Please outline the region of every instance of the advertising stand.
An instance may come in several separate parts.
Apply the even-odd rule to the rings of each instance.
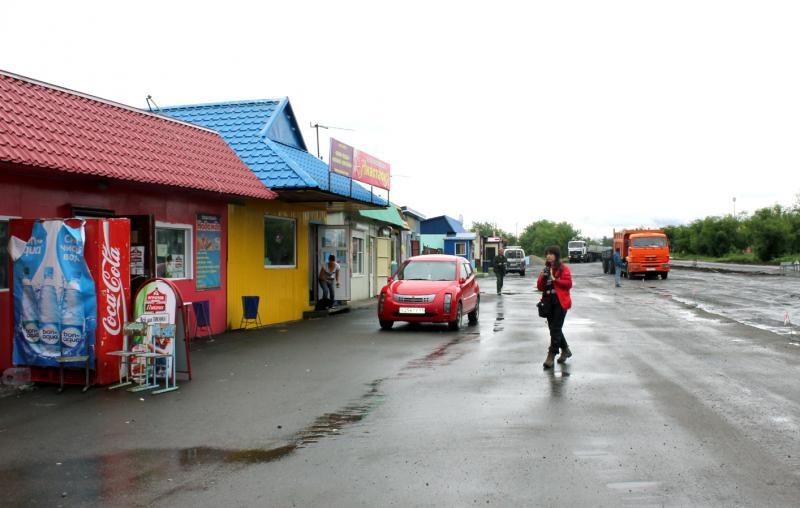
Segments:
[[[120,358],[119,382],[108,389],[115,389],[135,384],[129,391],[135,392],[160,388],[159,380],[164,380],[164,387],[153,391],[156,394],[173,391],[178,388],[176,383],[177,373],[185,373],[191,378],[185,306],[180,290],[170,280],[155,278],[144,282],[137,292],[133,304],[133,321],[125,324],[125,337],[122,350],[110,353]]]
[[[127,318],[127,303],[130,297],[129,252],[130,225],[128,219],[36,219],[16,219],[10,221],[10,250],[13,266],[12,298],[13,302],[12,361],[15,366],[31,366],[31,380],[38,382],[81,384],[108,384],[118,378],[117,363],[108,353],[122,346],[122,327]]]

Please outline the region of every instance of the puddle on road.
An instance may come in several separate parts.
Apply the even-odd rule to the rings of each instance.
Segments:
[[[547,370],[547,375],[550,382],[551,394],[554,398],[559,398],[563,395],[566,384],[570,377],[569,364],[561,364],[560,369],[557,366]]]
[[[458,351],[453,351],[453,346],[477,340],[480,336],[480,332],[470,332],[468,329],[461,332],[459,336],[440,346],[430,353],[420,358],[409,361],[401,371],[400,376],[402,377],[404,371],[448,365],[465,355],[467,351],[463,349]]]
[[[647,490],[659,487],[662,482],[652,481],[625,481],[623,482],[614,482],[606,484],[607,487],[614,490],[627,491],[629,492]]]
[[[337,435],[344,429],[361,421],[383,402],[380,386],[385,379],[378,379],[367,385],[369,389],[359,400],[336,411],[322,415],[307,427],[295,433],[286,444],[272,448],[228,449],[203,446],[178,449],[147,449],[125,450],[112,453],[70,460],[39,462],[0,470],[0,484],[15,486],[12,493],[4,498],[6,502],[24,504],[36,500],[52,506],[66,501],[70,504],[117,500],[122,496],[136,497],[141,493],[157,494],[159,490],[150,486],[173,486],[161,497],[180,490],[195,488],[190,485],[182,485],[188,472],[201,467],[230,466],[243,466],[274,462],[327,437]],[[203,478],[189,477],[188,482],[203,481]]]
[[[504,330],[504,327],[502,322],[505,320],[504,315],[503,313],[497,313],[497,315],[494,323],[493,330],[494,333],[500,332]]]
[[[580,318],[572,316],[567,318],[566,323],[570,326],[590,326],[595,324],[594,320],[586,318]]]
[[[576,456],[582,458],[596,458],[603,457],[603,458],[610,457],[614,457],[609,452],[602,450],[577,450],[572,453]]]

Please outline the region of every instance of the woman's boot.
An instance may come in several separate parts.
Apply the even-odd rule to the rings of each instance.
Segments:
[[[543,364],[544,369],[549,369],[553,367],[554,363],[555,355],[555,353],[549,350],[546,359]]]
[[[569,348],[562,348],[561,353],[557,361],[560,365],[566,362],[566,360],[572,356],[572,354]]]

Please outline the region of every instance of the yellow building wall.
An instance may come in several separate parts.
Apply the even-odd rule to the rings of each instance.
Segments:
[[[293,204],[277,201],[248,200],[244,205],[229,205],[228,226],[227,312],[229,329],[238,329],[243,313],[242,296],[260,295],[259,309],[262,324],[271,324],[302,319],[303,312],[313,308],[309,304],[309,222],[325,223],[326,213],[325,204]],[[264,217],[267,215],[296,219],[296,268],[264,268]]]

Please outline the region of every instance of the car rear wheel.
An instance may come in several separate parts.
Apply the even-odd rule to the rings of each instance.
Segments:
[[[448,326],[451,331],[458,331],[461,327],[463,316],[463,307],[461,302],[459,302],[457,307],[456,318],[455,320],[448,323]]]
[[[670,272],[662,272],[661,274],[661,278],[662,280],[666,280],[668,277],[668,273]]]
[[[386,320],[379,320],[381,329],[385,330],[389,330],[393,327],[394,321]]]
[[[475,325],[478,323],[479,319],[479,313],[480,299],[478,299],[476,303],[476,305],[472,312],[468,313],[468,321],[470,325]]]

